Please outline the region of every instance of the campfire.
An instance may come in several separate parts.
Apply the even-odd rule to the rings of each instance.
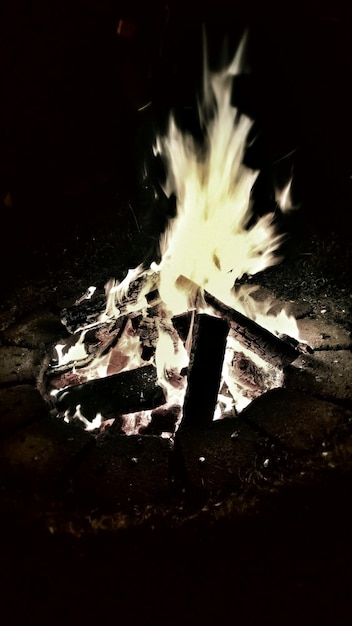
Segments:
[[[217,419],[237,416],[246,405],[265,391],[282,386],[284,368],[308,348],[300,340],[295,319],[283,310],[274,314],[274,303],[259,300],[251,277],[280,261],[279,252],[283,237],[278,231],[275,214],[271,213],[256,217],[252,211],[251,191],[259,173],[245,166],[243,160],[252,121],[232,105],[233,78],[241,73],[245,44],[243,39],[231,64],[221,72],[204,71],[203,92],[197,109],[203,140],[196,140],[193,135],[180,129],[171,114],[166,133],[155,138],[154,157],[162,160],[166,173],[163,190],[166,197],[175,196],[177,210],[160,239],[160,256],[148,266],[144,263],[129,271],[122,282],[108,281],[103,292],[91,287],[73,305],[62,312],[62,320],[70,334],[70,339],[56,346],[56,351],[45,372],[46,393],[56,414],[67,422],[79,422],[88,430],[99,433],[111,426],[126,434],[153,434],[171,438],[179,428],[202,427]],[[286,210],[289,205],[289,185],[277,196],[282,198],[281,209]]]

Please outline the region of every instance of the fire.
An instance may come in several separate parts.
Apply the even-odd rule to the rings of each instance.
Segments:
[[[292,199],[292,187],[293,177],[291,177],[286,185],[281,189],[276,189],[276,201],[282,212],[287,213],[291,211],[295,208]]]
[[[91,422],[82,414],[80,405],[76,405],[75,413],[71,416],[67,410],[65,413],[64,420],[68,423],[74,419],[78,419],[84,424],[87,431],[91,431],[98,428],[102,425],[103,419],[101,413],[97,413],[96,417]]]
[[[282,236],[276,233],[273,214],[264,215],[248,228],[248,223],[251,216],[251,190],[259,172],[250,170],[242,163],[252,121],[231,105],[232,79],[241,72],[245,41],[243,40],[233,61],[228,68],[216,74],[205,71],[203,97],[199,107],[199,117],[204,127],[204,142],[200,146],[190,134],[181,132],[171,115],[167,135],[156,139],[155,153],[160,155],[164,161],[168,175],[164,190],[166,195],[175,194],[177,201],[177,215],[171,222],[161,241],[162,261],[154,269],[160,273],[160,284],[159,289],[162,299],[174,314],[184,311],[187,306],[187,295],[176,288],[179,275],[185,276],[229,305],[243,311],[243,300],[234,294],[234,283],[245,274],[253,275],[278,262],[278,257],[274,254],[281,244]]]
[[[146,317],[148,308],[147,295],[157,288],[160,299],[156,324],[158,336],[154,359],[159,383],[164,390],[167,403],[182,405],[185,393],[185,377],[179,373],[188,366],[189,354],[188,345],[171,331],[173,317],[189,311],[209,312],[202,299],[202,290],[206,290],[224,303],[249,317],[274,333],[285,333],[297,338],[297,326],[295,320],[283,311],[277,316],[271,316],[250,296],[255,287],[234,285],[246,275],[251,276],[279,262],[277,252],[282,242],[282,235],[276,231],[274,214],[266,214],[253,221],[251,192],[259,172],[248,169],[243,162],[252,121],[233,106],[231,101],[233,78],[242,72],[245,44],[243,39],[231,64],[217,74],[205,69],[203,91],[198,107],[198,115],[204,138],[200,141],[178,127],[174,115],[170,116],[167,133],[156,138],[153,153],[164,161],[167,176],[163,191],[168,196],[176,196],[177,212],[160,239],[161,260],[146,269],[141,265],[130,271],[120,284],[110,281],[106,286],[106,309],[96,324],[108,323],[122,315],[121,306],[134,281],[142,279],[142,286],[135,300],[127,304],[123,315],[139,312]],[[223,368],[223,378],[215,418],[233,411],[234,404],[239,411],[252,397],[249,361],[262,373],[264,389],[282,384],[282,374],[254,356],[229,336]],[[139,367],[143,364],[138,337],[134,337],[130,321],[116,348],[103,358],[100,353],[88,368],[92,375],[108,375],[113,372]],[[58,346],[60,364],[84,356],[84,331],[75,346],[63,354],[63,346]],[[150,423],[150,412],[124,416],[125,433],[138,432],[137,426]],[[284,209],[288,206],[291,180],[279,197]],[[240,368],[247,370],[244,384],[235,379]],[[84,423],[85,419],[77,406],[76,414]],[[105,373],[98,372],[98,363]],[[90,297],[91,287],[86,297]]]

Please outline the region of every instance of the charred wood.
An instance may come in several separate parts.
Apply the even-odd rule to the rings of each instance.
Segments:
[[[146,272],[130,282],[127,290],[121,293],[119,299],[115,299],[115,305],[118,310],[118,317],[128,314],[131,310],[136,308],[140,310],[144,307],[153,306],[155,298],[159,303],[160,301],[157,290],[157,283],[158,275],[153,273]],[[62,310],[60,319],[70,333],[75,333],[79,330],[85,328],[91,324],[95,324],[99,323],[99,317],[105,312],[107,303],[107,297],[104,292],[94,293],[90,299],[80,299],[73,305]]]
[[[307,347],[300,344],[293,338],[282,339],[235,309],[228,306],[219,300],[214,296],[205,290],[201,293],[198,287],[198,295],[194,296],[199,303],[200,308],[205,303],[212,313],[228,322],[235,337],[242,346],[276,367],[282,368],[291,363],[303,352],[307,352]],[[194,294],[197,287],[193,282],[184,276],[180,276],[178,280],[179,285],[187,289]]]
[[[181,340],[185,343],[189,335],[191,325],[192,321],[192,316],[193,312],[188,312],[181,315],[178,315],[172,318],[172,323],[178,334]]]
[[[183,410],[183,415],[180,427],[203,427],[212,422],[217,401],[223,363],[229,326],[226,320],[204,314],[198,314],[195,319],[190,360],[188,371],[188,381]]]
[[[64,389],[58,393],[55,399],[55,407],[59,413],[68,412],[68,417],[73,417],[77,406],[80,406],[80,412],[91,422],[99,412],[106,418],[111,418],[123,413],[128,413],[155,408],[165,403],[164,393],[158,384],[156,370],[152,364],[143,367],[102,378],[89,381],[81,385],[74,386]]]
[[[61,313],[61,320],[71,334],[75,333],[80,329],[88,326],[93,323],[97,323],[100,315],[104,312],[106,305],[106,298],[105,293],[100,293],[96,295],[94,294],[91,299],[80,301],[70,307],[63,309]]]
[[[71,360],[60,365],[59,366],[55,358],[50,361],[46,374],[49,379],[74,370],[79,370],[87,367],[92,361],[98,357],[103,357],[111,351],[117,344],[125,330],[128,319],[127,315],[109,324],[105,324],[88,331],[84,337],[84,347],[86,352],[86,356],[75,360]],[[80,336],[74,334],[65,344],[64,354],[80,340]]]
[[[206,303],[216,315],[227,321],[230,325],[232,332],[240,344],[275,367],[283,368],[291,363],[301,354],[298,345],[294,345],[294,340],[290,341],[283,340],[249,318],[234,309],[229,307],[209,293],[204,290],[204,299]]]
[[[280,337],[272,333],[245,315],[228,306],[206,291],[201,292],[197,285],[185,277],[179,276],[178,283],[192,294],[191,308],[198,308],[198,303],[204,302],[214,316],[226,320],[239,343],[270,364],[281,369],[291,363],[303,352],[309,351],[309,347],[301,345],[293,338],[284,336]],[[172,334],[171,325],[184,342],[190,326],[190,313],[169,320],[165,314],[157,289],[158,274],[148,273],[138,277],[130,283],[126,292],[119,297],[121,301],[116,303],[119,317],[115,321],[115,328],[121,324],[120,320],[126,315],[132,319],[133,326],[140,337],[143,358],[147,360],[153,356],[158,338],[160,327]],[[85,326],[94,319],[98,320],[101,314],[105,309],[105,296],[99,295],[88,300],[80,300],[77,304],[63,312],[63,321],[71,332]],[[132,313],[127,311],[138,305],[141,309],[134,308]]]

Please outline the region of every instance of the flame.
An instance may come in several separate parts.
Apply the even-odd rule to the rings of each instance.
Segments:
[[[173,316],[189,310],[189,291],[180,288],[179,276],[185,276],[201,288],[205,288],[228,305],[236,308],[251,317],[255,314],[255,303],[248,307],[241,289],[234,293],[234,284],[246,274],[251,276],[279,262],[277,252],[284,238],[277,232],[273,213],[265,214],[249,225],[252,215],[251,191],[259,172],[251,170],[242,163],[253,121],[240,112],[231,104],[233,78],[244,70],[245,37],[241,43],[233,61],[227,68],[217,73],[211,73],[205,66],[203,92],[198,108],[198,117],[203,130],[204,141],[199,142],[189,133],[178,128],[174,115],[170,116],[167,133],[156,138],[153,152],[163,160],[167,174],[163,189],[167,197],[175,195],[177,202],[177,214],[169,223],[160,240],[161,263],[153,263],[147,271],[141,266],[129,271],[122,284],[110,284],[106,315],[119,315],[118,305],[134,279],[139,276],[158,273],[158,286],[161,299]],[[142,308],[144,295],[148,292],[148,284],[135,306],[135,310]]]
[[[171,403],[176,402],[182,404],[185,392],[185,377],[181,375],[181,370],[188,365],[188,354],[180,339],[175,344],[169,334],[160,329],[155,356],[155,362],[158,374],[158,381],[164,391],[167,402]]]
[[[82,405],[78,404],[73,415],[70,415],[70,411],[68,409],[65,413],[64,420],[68,423],[76,419],[80,420],[84,424],[86,431],[92,431],[100,428],[103,420],[101,413],[98,413],[92,421],[90,421],[85,417],[81,411],[81,406]]]
[[[166,195],[176,194],[177,202],[177,215],[170,223],[161,240],[162,261],[154,269],[160,272],[160,296],[175,315],[187,309],[187,295],[177,288],[177,280],[180,275],[185,276],[231,306],[242,308],[239,298],[234,295],[233,288],[235,281],[245,274],[252,275],[278,262],[275,252],[281,244],[282,236],[276,233],[273,213],[261,217],[249,228],[248,224],[251,213],[251,190],[259,173],[244,166],[243,159],[252,122],[248,117],[240,113],[231,103],[232,79],[241,69],[243,43],[233,62],[228,68],[217,74],[206,71],[203,98],[198,117],[204,124],[204,141],[200,146],[191,135],[180,130],[171,115],[167,134],[156,139],[155,151],[164,161],[168,175],[164,188]],[[204,114],[211,106],[212,110],[206,119]]]
[[[293,177],[291,177],[287,184],[281,189],[277,189],[275,194],[277,203],[283,213],[289,212],[293,209],[292,192],[292,187]]]
[[[65,344],[57,344],[55,347],[57,355],[58,365],[60,366],[71,362],[72,361],[78,361],[84,359],[87,355],[86,349],[84,344],[85,332],[82,332],[78,339],[76,343],[67,350]]]

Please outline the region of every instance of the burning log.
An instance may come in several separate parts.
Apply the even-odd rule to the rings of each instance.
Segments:
[[[181,275],[177,282],[178,286],[193,295],[192,307],[198,310],[207,310],[209,319],[206,323],[199,315],[193,343],[192,354],[199,353],[195,358],[194,372],[189,374],[189,390],[190,398],[186,398],[183,422],[187,424],[190,414],[205,413],[204,417],[199,416],[200,420],[208,421],[209,416],[213,414],[213,380],[216,387],[216,396],[218,391],[218,370],[222,366],[224,343],[222,328],[226,327],[225,340],[229,329],[231,334],[243,348],[258,356],[267,363],[280,370],[295,360],[303,350],[307,352],[308,346],[302,346],[295,340],[289,337],[281,338],[275,335],[238,311],[226,305],[207,291],[201,292],[198,286]],[[64,410],[82,403],[79,401],[75,402],[77,391],[84,382],[84,376],[80,376],[80,367],[97,355],[102,356],[118,344],[126,326],[127,319],[131,320],[134,331],[139,338],[141,349],[141,360],[145,362],[151,359],[154,353],[159,334],[159,326],[172,337],[173,333],[179,337],[179,330],[176,317],[172,321],[163,315],[163,306],[155,286],[156,278],[154,273],[152,279],[152,291],[148,291],[149,283],[136,279],[133,288],[133,302],[144,303],[148,310],[142,314],[136,310],[129,314],[116,319],[100,347],[93,341],[93,350],[87,345],[89,356],[79,363],[75,363],[75,376],[66,374],[72,363],[54,367],[47,373],[51,375],[63,374],[61,387],[68,385],[76,385]],[[207,388],[205,407],[197,409],[192,400],[193,388],[199,388],[199,398]],[[134,410],[128,403],[122,405],[122,410]],[[144,410],[143,402],[139,402],[135,410]],[[206,340],[202,348],[204,332],[203,325],[206,329]],[[109,365],[111,374],[116,374],[116,368]],[[128,298],[123,302],[122,309],[126,309]],[[142,297],[137,295],[141,289],[145,290]],[[85,339],[89,341],[89,333],[97,332],[91,329]],[[123,363],[117,350],[117,356],[121,360],[120,369]],[[218,320],[224,320],[225,326],[220,324]],[[80,309],[76,305],[72,311]],[[109,376],[109,388],[111,384],[111,376]],[[101,384],[97,382],[97,387],[102,388]],[[189,319],[185,327],[189,328]],[[59,395],[59,404],[63,396]],[[81,313],[77,319],[82,320]],[[90,392],[88,387],[87,393],[89,398]],[[244,374],[241,370],[241,381]],[[97,311],[95,303],[93,309]]]
[[[75,410],[79,405],[81,412],[87,420],[92,421],[99,412],[106,418],[115,417],[119,414],[155,408],[165,403],[164,393],[158,384],[156,370],[152,364],[143,367],[102,378],[89,381],[81,385],[77,385],[64,389],[58,393],[55,399],[55,406],[59,413],[69,412],[71,418]]]
[[[284,340],[277,336],[236,310],[229,307],[220,301],[209,293],[204,290],[204,299],[208,306],[218,315],[229,323],[233,334],[242,345],[272,365],[276,367],[282,368],[292,363],[300,355],[301,351],[299,342],[290,337]]]
[[[61,314],[61,320],[70,333],[75,333],[80,329],[86,328],[89,324],[98,324],[101,316],[107,308],[107,297],[105,293],[99,292],[95,292],[88,298],[83,297],[79,299],[71,306],[64,309]],[[158,278],[158,274],[150,271],[145,271],[130,282],[123,295],[120,302],[115,303],[117,308],[118,315],[112,317],[119,317],[129,314],[131,311],[140,310],[144,307],[155,305],[153,300],[157,285]]]
[[[61,375],[74,370],[77,371],[86,367],[95,359],[99,357],[102,358],[112,350],[116,346],[125,330],[129,318],[126,316],[108,324],[102,325],[98,328],[95,328],[84,334],[84,345],[86,356],[82,357],[80,354],[76,360],[73,356],[72,360],[65,361],[61,365],[57,363],[57,358],[53,358],[49,364],[46,374],[48,378],[57,378]],[[69,352],[74,346],[80,342],[81,337],[77,335],[73,335],[65,345],[66,352]],[[61,387],[66,386],[67,383],[63,379]],[[78,381],[80,376],[77,376]]]
[[[299,356],[302,351],[309,351],[309,347],[304,349],[299,342],[292,338],[287,336],[284,340],[272,333],[243,314],[225,304],[205,290],[201,293],[205,303],[215,316],[227,321],[230,326],[232,332],[240,344],[244,347],[250,350],[265,361],[276,367],[282,368],[290,364]],[[186,277],[180,276],[177,283],[183,287],[187,286],[194,293],[196,285]]]
[[[217,401],[223,363],[229,326],[225,320],[199,313],[196,317],[194,327],[191,354],[188,372],[188,383],[183,410],[182,427],[200,427],[212,422]]]
[[[61,315],[61,320],[69,332],[73,334],[81,328],[87,327],[90,323],[96,323],[99,317],[105,309],[106,305],[106,298],[105,293],[99,293],[93,295],[91,298],[77,301],[74,305],[62,310]]]
[[[281,370],[297,358],[303,350],[299,343],[290,337],[280,338],[241,313],[223,303],[210,293],[202,290],[186,277],[180,276],[176,285],[193,296],[188,308],[203,312],[196,314],[190,362],[188,370],[188,384],[183,410],[182,426],[200,426],[212,422],[217,401],[227,339],[229,331],[239,344],[269,364]],[[128,327],[140,342],[141,360],[145,362],[153,356],[159,336],[159,329],[168,334],[175,346],[181,334],[186,336],[190,326],[186,312],[182,319],[186,329],[179,328],[178,317],[171,319],[166,314],[157,289],[157,274],[153,273],[148,276],[138,276],[126,290],[114,310],[110,310],[111,318],[104,333],[104,326],[86,331],[84,337],[88,344],[88,359],[98,355],[103,356],[117,348],[117,357],[121,360],[118,344]],[[112,370],[106,378],[86,382],[79,379],[80,365],[77,363],[76,378],[66,384],[73,385],[58,393],[55,404],[58,411],[74,417],[75,408],[79,406],[83,415],[91,422],[97,413],[102,413],[106,418],[126,413],[159,407],[166,399],[157,381],[155,366],[144,366],[117,374]],[[71,329],[78,323],[85,328],[84,316],[90,311],[88,319],[102,311],[102,302],[99,296],[95,302],[79,300],[70,310],[66,310],[64,321]],[[52,368],[51,374],[61,374],[61,366]],[[100,344],[96,344],[96,332],[103,334]],[[243,362],[238,364],[243,379]],[[63,367],[70,367],[73,363],[66,363]],[[90,333],[94,335],[90,341]]]
[[[281,338],[266,329],[240,312],[226,305],[204,289],[203,298],[206,304],[216,317],[220,317],[229,323],[232,331],[239,343],[273,366],[282,368],[293,362],[303,352],[310,351],[309,347],[303,346],[297,341],[290,337]],[[77,306],[64,310],[63,321],[71,332],[73,328],[77,328],[84,324],[84,315],[89,311],[88,320],[97,315],[99,305],[101,314],[103,307],[100,297],[96,302],[84,301],[84,311]],[[133,283],[133,295],[123,300],[120,310],[126,311],[130,303],[138,301],[137,290],[145,286],[145,282],[137,279]],[[153,289],[145,295],[144,299],[146,306],[156,306],[160,301],[157,290]],[[194,294],[199,288],[191,280],[181,275],[177,282],[183,288],[187,288]]]

